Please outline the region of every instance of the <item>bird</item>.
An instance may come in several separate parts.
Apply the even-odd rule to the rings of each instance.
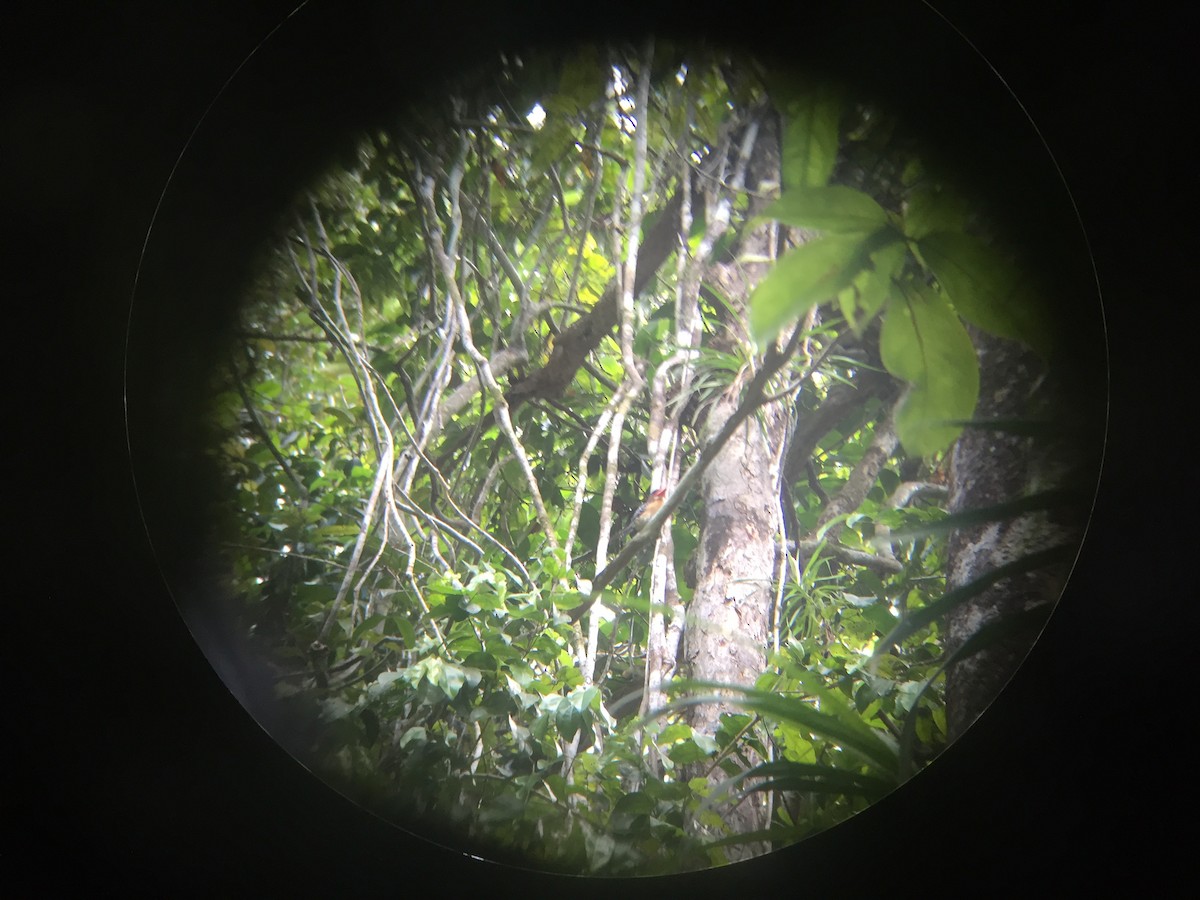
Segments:
[[[617,537],[618,542],[631,533],[635,533],[657,513],[663,504],[667,492],[662,487],[651,492],[640,507],[636,511]]]
[[[661,508],[668,492],[662,488],[652,491],[614,540],[614,544],[619,543],[625,536],[642,528]],[[578,622],[582,617],[595,603],[600,596],[600,592],[595,592],[582,603],[567,613],[568,620],[573,623]],[[590,583],[585,593],[591,593]],[[580,559],[592,552],[588,550]],[[607,578],[605,584],[612,580]]]

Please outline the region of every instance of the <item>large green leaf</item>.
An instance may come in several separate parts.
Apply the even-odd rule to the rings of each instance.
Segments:
[[[906,245],[901,241],[896,240],[888,243],[870,254],[870,265],[858,274],[850,287],[839,294],[841,308],[855,334],[861,336],[863,327],[883,306],[893,291],[894,279],[900,272],[908,255]]]
[[[964,200],[958,195],[944,189],[919,189],[914,191],[907,201],[903,219],[905,233],[910,239],[919,240],[934,232],[961,232],[965,227],[968,209]]]
[[[689,697],[670,702],[666,709],[716,702],[733,704],[778,721],[794,724],[807,731],[833,741],[866,759],[884,774],[893,775],[898,771],[896,748],[836,698],[833,691],[820,690],[819,697],[822,707],[833,709],[832,714],[814,709],[807,701],[799,698],[782,696],[773,692],[716,682],[685,680],[672,684],[675,690],[709,689],[714,688],[733,693],[722,696]]]
[[[561,737],[567,740],[571,740],[583,725],[583,714],[566,698],[562,698],[557,707],[555,717],[555,723]]]
[[[783,188],[788,189],[821,186],[828,182],[837,159],[841,102],[835,91],[828,87],[819,87],[805,90],[789,91],[786,98],[775,97],[784,119],[782,146],[782,172]]]
[[[792,250],[781,259],[755,289],[750,300],[750,326],[755,339],[761,342],[768,340],[788,324],[820,302],[833,299],[843,288],[849,286],[868,261],[867,248],[868,236],[860,234],[831,235],[811,241]]]
[[[861,795],[873,802],[883,797],[896,787],[895,782],[869,775],[823,765],[781,760],[762,764],[736,776],[735,783],[752,778],[763,778],[768,780],[755,783],[750,791],[778,790],[845,795]]]
[[[1049,334],[1044,315],[1032,290],[1016,268],[996,250],[974,237],[960,232],[936,232],[923,237],[918,244],[922,258],[933,272],[958,313],[969,322],[993,334],[1022,341],[1044,356],[1049,351]]]
[[[954,311],[933,291],[920,287],[910,287],[902,297],[893,298],[887,307],[880,337],[881,356],[887,370],[910,383],[909,391],[896,413],[895,423],[898,436],[909,454],[921,456],[944,450],[957,437],[962,428],[953,421],[970,418],[978,399],[979,383],[978,360],[969,337]]]
[[[796,227],[817,229],[826,232],[867,234],[889,223],[887,212],[870,196],[848,187],[835,185],[786,191],[780,198],[765,209],[762,215]]]

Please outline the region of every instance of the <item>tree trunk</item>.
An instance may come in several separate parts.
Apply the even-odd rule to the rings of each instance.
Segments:
[[[1072,457],[1062,442],[999,431],[967,428],[952,451],[950,514],[986,507],[1062,486]],[[958,589],[1001,566],[1054,547],[1079,544],[1082,524],[1072,510],[1036,512],[959,529],[950,537],[947,550],[947,590]],[[990,641],[985,649],[965,657],[947,671],[946,701],[948,740],[954,741],[977,719],[1009,680],[1031,648],[1041,624]],[[1048,378],[1039,384],[1043,366],[1034,354],[1017,343],[981,333],[972,334],[980,357],[980,397],[975,416],[976,420],[1045,418],[1033,409],[1039,395],[1050,394]],[[1059,596],[1070,565],[1069,560],[1003,579],[956,607],[947,617],[946,653],[953,653],[988,624],[1052,605]]]
[[[705,517],[695,562],[696,588],[688,607],[683,645],[684,669],[692,678],[751,686],[765,668],[769,616],[779,528],[779,483],[782,461],[780,455],[789,421],[781,402],[766,403],[734,433],[700,482]],[[718,262],[709,267],[708,280],[718,286],[730,304],[729,314],[712,343],[717,349],[732,350],[748,341],[744,323],[749,293],[770,267],[766,262]],[[779,181],[779,147],[777,131],[769,117],[762,122],[748,168],[748,179]],[[732,833],[746,833],[767,827],[766,794],[754,793],[737,805],[716,804]],[[739,406],[740,378],[709,407],[703,437],[710,441]],[[696,733],[715,736],[722,713],[741,711],[724,703],[690,707],[689,722]],[[744,237],[738,255],[766,261],[775,232],[763,225]],[[729,777],[720,767],[699,766],[688,776],[705,775],[714,789]],[[765,852],[765,846],[745,845],[727,848],[733,862]],[[762,760],[748,759],[752,766]]]
[[[698,586],[688,608],[684,653],[689,672],[696,679],[751,686],[766,666],[766,651],[778,528],[778,459],[775,451],[786,429],[786,418],[778,408],[767,408],[760,420],[748,419],[707,472],[701,484],[706,515],[697,561]],[[736,833],[765,828],[765,794],[756,794],[726,814],[726,821]],[[696,732],[714,736],[722,712],[737,711],[732,707],[712,704],[691,707],[690,724]],[[732,398],[722,398],[709,417],[723,419],[737,406]],[[717,785],[727,777],[718,767],[709,774],[710,785]]]

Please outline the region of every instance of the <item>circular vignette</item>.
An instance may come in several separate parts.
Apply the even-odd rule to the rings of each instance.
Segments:
[[[161,206],[143,265],[130,329],[129,404],[130,440],[147,526],[171,591],[194,635],[226,684],[269,733],[296,758],[316,772],[320,765],[312,750],[321,710],[299,716],[276,701],[280,672],[245,642],[246,614],[227,590],[228,528],[212,501],[226,485],[209,452],[216,442],[211,395],[214,371],[227,364],[238,345],[238,313],[279,236],[293,224],[286,216],[300,195],[334,169],[355,169],[363,136],[422,128],[446,90],[464,84],[488,52],[505,46],[534,60],[540,50],[561,58],[566,36],[553,30],[566,22],[547,19],[537,37],[510,22],[464,44],[403,41],[400,34],[433,32],[439,25],[377,16],[368,29],[377,53],[352,46],[302,11],[251,57],[209,112],[185,153]],[[938,20],[891,13],[852,26],[829,15],[804,45],[732,47],[767,61],[766,69],[847,88],[860,102],[889,113],[929,166],[957,191],[986,207],[990,233],[1015,246],[1024,270],[1044,295],[1060,298],[1051,317],[1064,379],[1058,386],[1080,416],[1078,489],[1085,495],[1084,512],[1094,490],[1103,422],[1103,334],[1090,263],[1071,205],[1044,147],[996,77]],[[405,819],[373,809],[426,838],[524,866],[557,867],[463,835],[461,828],[432,819]],[[896,48],[938,46],[937,65],[910,66],[896,79]],[[859,46],[870,65],[847,70],[842,60],[846,45]],[[369,798],[322,770],[319,775],[370,810]],[[1028,640],[988,689],[999,689],[1029,646]],[[502,189],[520,175],[503,165],[491,172]],[[980,396],[1005,394],[1003,384],[987,382],[986,369]],[[458,52],[435,59],[431,46],[454,46]],[[660,49],[674,29],[656,28]],[[885,357],[864,362],[894,371]],[[896,744],[913,737],[897,725]],[[1038,215],[1030,217],[1030,198],[1039,198]],[[999,438],[987,431],[985,445],[994,448]],[[609,814],[647,815],[638,808]],[[1010,365],[1033,367],[1023,355]],[[930,475],[953,477],[948,467]]]

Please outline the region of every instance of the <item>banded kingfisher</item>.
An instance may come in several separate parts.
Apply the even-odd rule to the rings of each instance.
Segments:
[[[629,534],[635,533],[659,511],[663,504],[667,493],[665,489],[660,488],[651,492],[643,503],[636,511],[617,537],[618,542]]]

